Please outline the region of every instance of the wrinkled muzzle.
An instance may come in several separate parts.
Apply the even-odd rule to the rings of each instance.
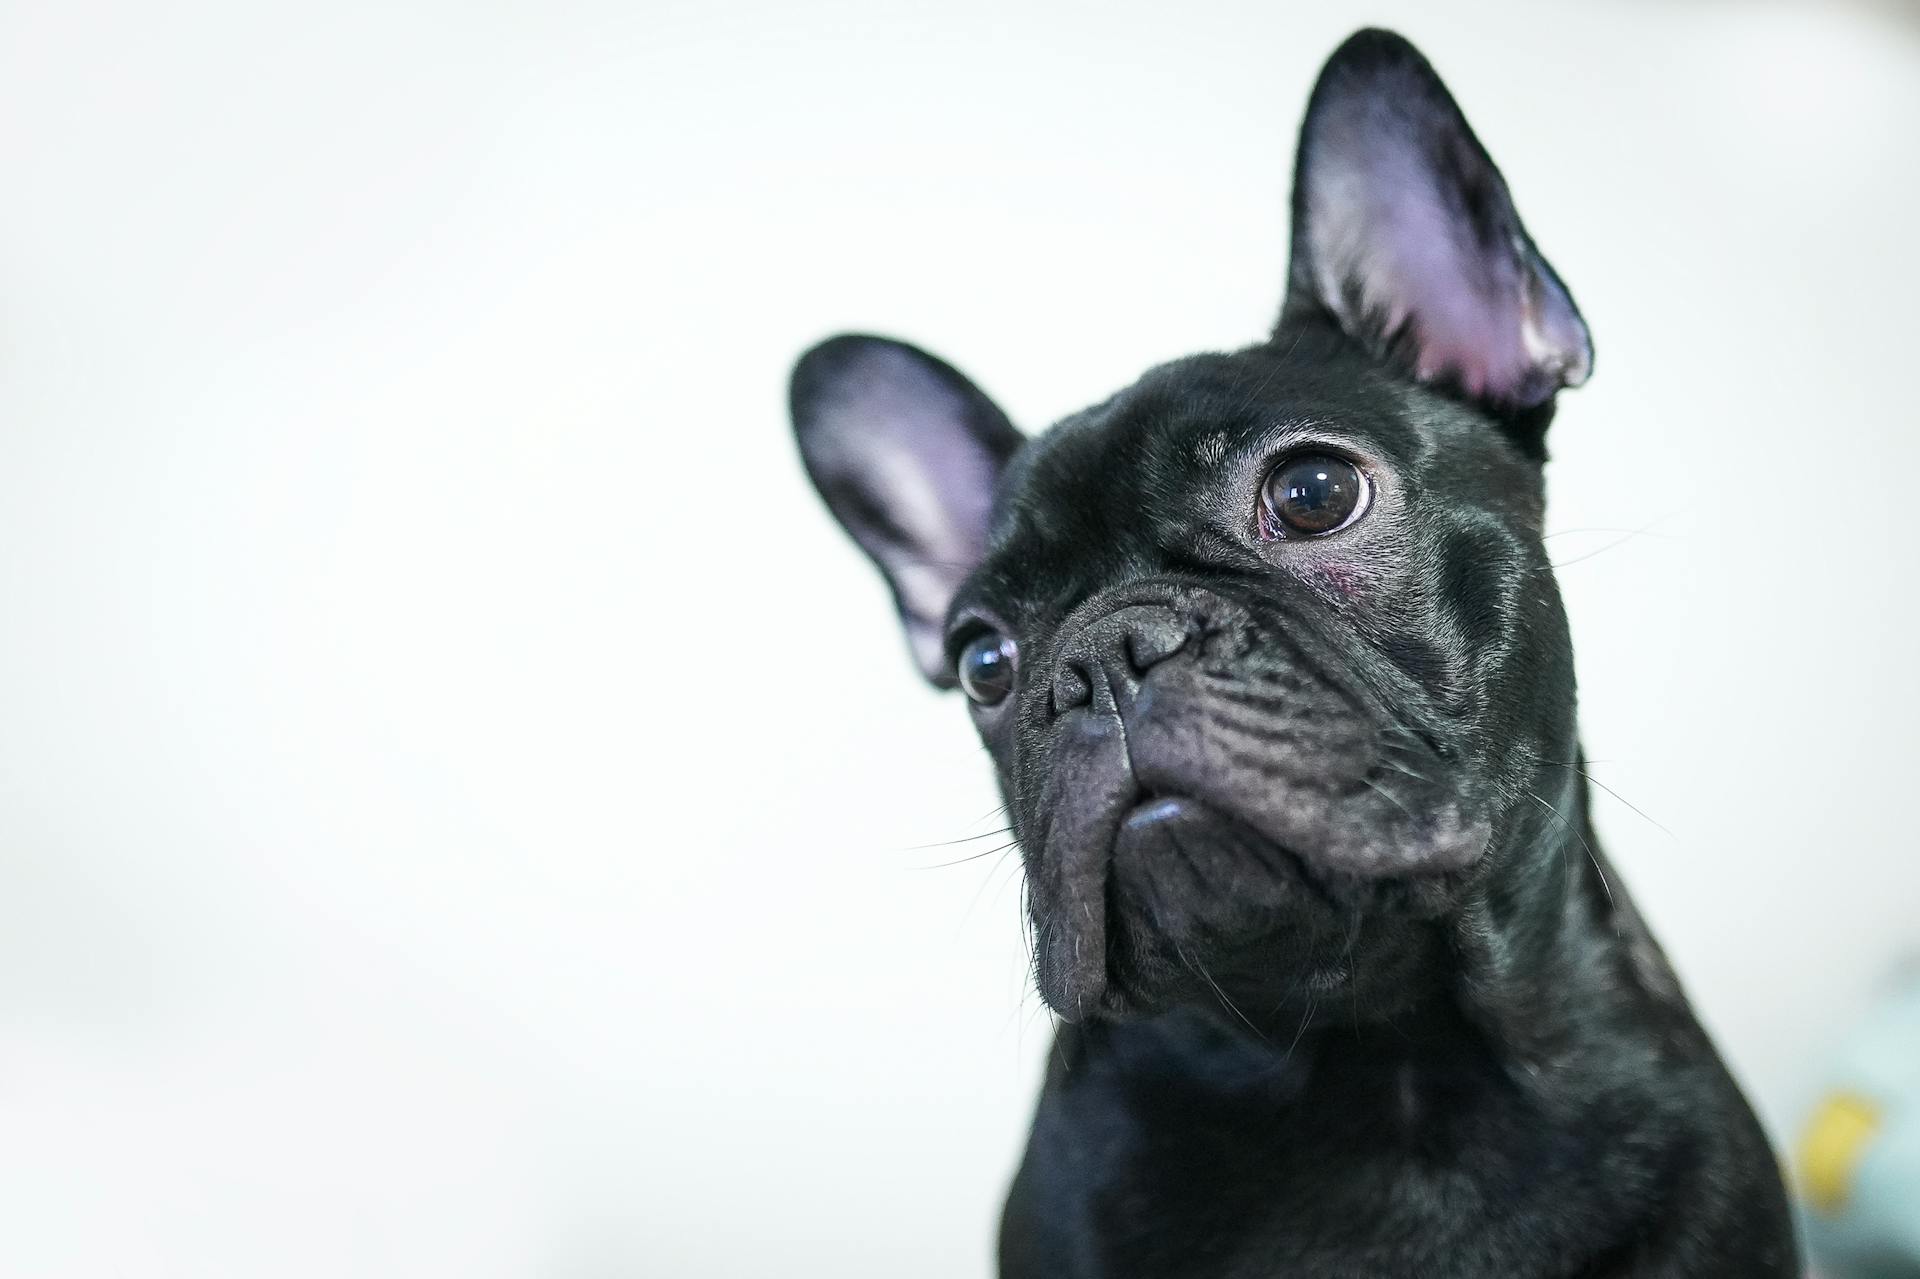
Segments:
[[[1489,824],[1460,782],[1454,752],[1436,728],[1392,711],[1330,644],[1301,625],[1277,625],[1211,591],[1150,585],[1096,596],[1067,620],[1022,692],[1013,768],[1014,805],[1029,878],[1037,983],[1048,1004],[1069,1020],[1153,1006],[1184,986],[1230,980],[1242,965],[1306,964],[1315,948],[1358,926],[1357,913],[1420,897],[1376,891],[1406,881],[1435,881],[1472,866],[1488,844]]]

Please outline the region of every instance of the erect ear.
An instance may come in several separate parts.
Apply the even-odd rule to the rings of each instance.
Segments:
[[[1347,334],[1417,379],[1542,426],[1554,393],[1587,379],[1593,355],[1587,329],[1568,291],[1534,245],[1516,213],[1505,182],[1430,64],[1410,43],[1391,32],[1363,29],[1332,54],[1312,93],[1301,135],[1295,174],[1292,261],[1283,324],[1309,310],[1329,312]]]
[[[941,360],[904,343],[863,335],[844,335],[825,341],[801,356],[791,379],[791,411],[806,470],[834,515],[881,569],[892,589],[914,656],[926,678],[945,688],[955,680],[943,657],[944,616],[959,586],[984,555],[995,483],[1023,439],[1003,413],[967,379]]]

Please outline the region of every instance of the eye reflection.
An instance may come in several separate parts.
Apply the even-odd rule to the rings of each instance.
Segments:
[[[962,689],[973,702],[982,706],[991,706],[1003,701],[1013,688],[1016,663],[1015,647],[1010,639],[996,631],[986,631],[972,639],[962,651],[957,661],[957,678]]]

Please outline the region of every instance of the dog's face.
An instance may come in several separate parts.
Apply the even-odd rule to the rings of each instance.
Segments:
[[[1311,99],[1296,177],[1293,269],[1280,323],[1270,341],[1237,353],[1180,359],[1028,442],[953,368],[902,343],[848,336],[815,347],[795,372],[793,405],[804,458],[829,505],[887,575],[924,674],[963,691],[997,770],[1026,863],[1038,985],[1063,1017],[1116,1016],[1200,999],[1267,1017],[1307,1002],[1345,998],[1360,1010],[1389,1011],[1444,965],[1467,904],[1484,920],[1553,868],[1525,856],[1551,809],[1539,790],[1574,761],[1573,673],[1564,617],[1542,545],[1542,437],[1556,390],[1584,379],[1592,356],[1578,311],[1519,223],[1503,182],[1430,67],[1398,37],[1365,31],[1335,53]]]

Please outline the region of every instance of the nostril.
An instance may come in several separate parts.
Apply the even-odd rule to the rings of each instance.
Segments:
[[[1093,689],[1085,669],[1073,662],[1061,662],[1057,666],[1052,683],[1052,698],[1055,714],[1090,704]]]
[[[1186,624],[1171,616],[1146,621],[1131,628],[1125,642],[1127,657],[1135,673],[1143,675],[1154,666],[1178,653],[1186,644],[1189,634]]]

